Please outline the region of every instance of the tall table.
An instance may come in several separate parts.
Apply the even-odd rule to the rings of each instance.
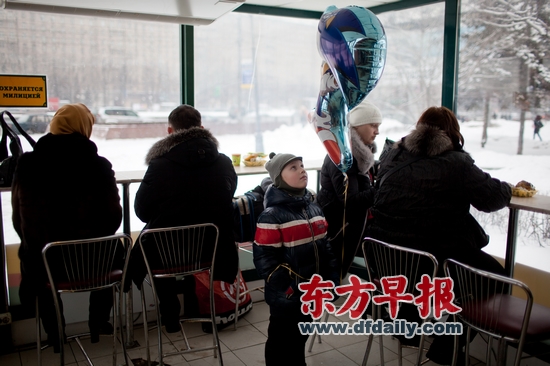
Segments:
[[[550,196],[538,195],[538,194],[532,197],[517,197],[513,196],[509,205],[509,219],[505,260],[505,270],[510,277],[513,277],[515,260],[517,230],[518,218],[520,210],[535,212],[537,213],[550,214]]]

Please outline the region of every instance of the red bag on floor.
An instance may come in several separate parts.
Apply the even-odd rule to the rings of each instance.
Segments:
[[[216,317],[216,322],[219,331],[220,330],[233,323],[235,319],[236,289],[237,281],[239,281],[240,289],[240,294],[249,290],[239,271],[237,278],[233,284],[221,281],[214,281],[214,294]],[[195,280],[195,291],[198,299],[199,313],[205,317],[210,316],[210,296],[209,276],[207,272],[202,272],[194,274]],[[238,315],[241,317],[252,309],[252,300],[250,294],[247,293],[245,296],[240,296]],[[210,325],[210,322],[203,325]]]

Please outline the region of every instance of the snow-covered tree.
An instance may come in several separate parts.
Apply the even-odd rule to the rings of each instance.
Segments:
[[[550,87],[550,41],[548,33],[550,18],[550,4],[545,0],[468,0],[462,3],[462,25],[460,79],[460,92],[467,108],[469,103],[474,104],[482,100],[485,104],[484,109],[488,111],[488,104],[491,99],[497,99],[501,104],[514,104],[520,111],[520,127],[517,153],[522,155],[523,145],[523,135],[526,111],[537,113],[548,103]],[[484,132],[485,134],[488,121],[486,117]]]

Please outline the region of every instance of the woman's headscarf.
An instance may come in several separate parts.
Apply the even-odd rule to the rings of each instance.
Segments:
[[[91,137],[92,129],[95,119],[93,115],[85,105],[81,103],[76,103],[74,104],[68,104],[61,107],[55,114],[50,123],[50,132],[55,135],[66,134],[79,133],[89,138]]]

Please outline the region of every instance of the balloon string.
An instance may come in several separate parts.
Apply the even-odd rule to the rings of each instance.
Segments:
[[[342,239],[342,254],[341,252],[342,257],[341,262],[343,266],[344,260],[345,239],[346,219],[346,211],[347,195],[348,191],[349,181],[347,174],[343,172],[344,179],[343,184],[344,182],[344,207],[343,218]],[[340,283],[342,283],[342,276],[343,272],[341,269],[340,274]]]

